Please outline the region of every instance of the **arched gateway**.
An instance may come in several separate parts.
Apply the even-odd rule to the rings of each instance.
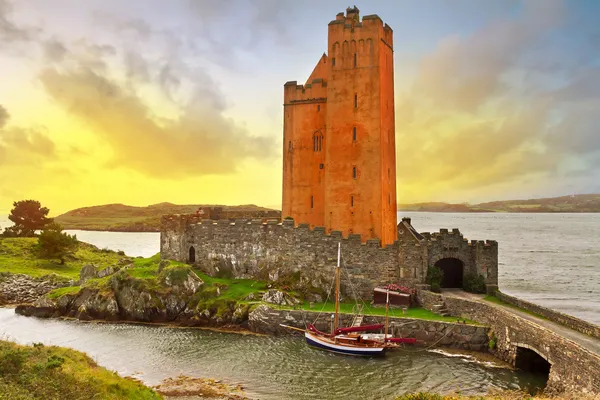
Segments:
[[[456,258],[443,258],[435,263],[435,266],[441,269],[443,273],[443,278],[441,284],[442,288],[463,288],[463,274],[464,266],[462,261]]]

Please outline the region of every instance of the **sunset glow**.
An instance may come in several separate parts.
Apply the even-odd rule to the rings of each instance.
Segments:
[[[291,79],[303,83],[323,52],[327,52],[327,23],[350,4],[338,1],[172,1],[69,1],[0,1],[0,211],[8,211],[14,201],[33,197],[51,209],[53,215],[78,207],[109,203],[144,205],[156,203],[256,204],[269,207],[281,207],[283,84]],[[600,27],[597,23],[600,4],[593,1],[401,1],[372,1],[357,5],[364,14],[379,14],[394,30],[398,202],[442,201],[463,202],[600,192]]]

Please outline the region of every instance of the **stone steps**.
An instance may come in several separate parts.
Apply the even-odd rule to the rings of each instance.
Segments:
[[[438,315],[443,316],[450,316],[450,314],[444,303],[440,303],[442,304],[436,304],[432,306],[432,312],[433,312]]]

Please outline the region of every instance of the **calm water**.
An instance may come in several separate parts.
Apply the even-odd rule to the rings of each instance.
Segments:
[[[476,362],[471,359],[460,357],[450,357],[426,351],[389,353],[385,358],[367,359],[340,356],[309,348],[301,337],[284,337],[247,336],[194,329],[171,328],[121,324],[97,324],[72,321],[46,320],[17,316],[11,309],[0,309],[0,336],[25,344],[33,342],[65,346],[86,352],[100,364],[125,376],[136,376],[151,385],[159,383],[163,378],[181,375],[218,378],[230,383],[242,383],[252,398],[269,399],[391,399],[402,393],[423,391],[448,392],[460,391],[467,394],[480,394],[492,389],[530,389],[536,387],[536,380],[529,375]]]
[[[491,239],[499,241],[499,284],[503,291],[548,307],[600,324],[600,214],[559,214],[521,213],[517,214],[495,213],[449,213],[399,212],[397,217],[412,217],[412,223],[419,232],[433,232],[443,228],[459,228],[466,238],[480,240]],[[107,247],[114,250],[123,250],[126,254],[134,256],[151,256],[159,251],[159,233],[149,233],[96,232],[72,230],[80,240],[92,243],[101,248]],[[0,219],[0,227],[6,226],[8,221]]]

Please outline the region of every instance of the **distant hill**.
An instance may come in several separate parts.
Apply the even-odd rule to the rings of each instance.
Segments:
[[[581,195],[573,195],[549,198],[518,200],[496,201],[476,204],[472,205],[468,204],[455,204],[439,202],[408,204],[398,204],[398,210],[407,211],[450,212],[539,212],[554,213],[558,212],[569,213],[592,212],[600,212],[600,194],[585,194]]]
[[[113,231],[130,232],[158,232],[160,228],[160,220],[162,215],[171,214],[189,214],[194,213],[201,207],[222,207],[224,211],[269,211],[273,209],[252,205],[227,206],[221,205],[178,205],[166,202],[143,207],[130,206],[121,204],[112,204],[79,208],[55,217],[55,221],[69,229]]]

